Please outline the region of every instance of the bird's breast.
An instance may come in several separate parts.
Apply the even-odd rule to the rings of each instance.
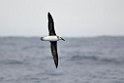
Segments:
[[[47,36],[43,38],[45,42],[46,41],[58,41],[58,40],[57,36]]]

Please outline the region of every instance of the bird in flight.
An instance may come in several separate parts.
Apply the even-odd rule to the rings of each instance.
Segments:
[[[48,27],[49,35],[44,37],[39,38],[43,41],[50,41],[51,52],[54,60],[54,63],[57,69],[58,66],[58,59],[57,46],[57,42],[58,40],[62,40],[65,41],[61,36],[57,36],[54,29],[54,22],[52,17],[50,13],[48,11]]]

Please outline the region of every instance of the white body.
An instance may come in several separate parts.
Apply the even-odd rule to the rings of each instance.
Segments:
[[[43,37],[43,41],[58,41],[60,39],[56,36],[45,36],[47,37]]]

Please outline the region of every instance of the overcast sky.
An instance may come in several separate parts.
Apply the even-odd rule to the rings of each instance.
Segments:
[[[124,0],[0,0],[0,36],[44,36],[48,35],[47,14],[49,11],[52,15],[54,20],[56,33],[61,36],[68,37],[86,37],[110,35],[111,36],[124,36]]]

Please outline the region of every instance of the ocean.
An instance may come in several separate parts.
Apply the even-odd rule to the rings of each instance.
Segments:
[[[65,41],[58,41],[58,49],[59,61],[58,68],[55,67],[51,53],[50,46],[50,42],[40,41],[40,37],[0,37],[0,83],[124,83],[124,37],[122,36],[116,36],[118,37],[110,36],[100,36],[98,37],[92,37],[72,38],[65,38]]]

